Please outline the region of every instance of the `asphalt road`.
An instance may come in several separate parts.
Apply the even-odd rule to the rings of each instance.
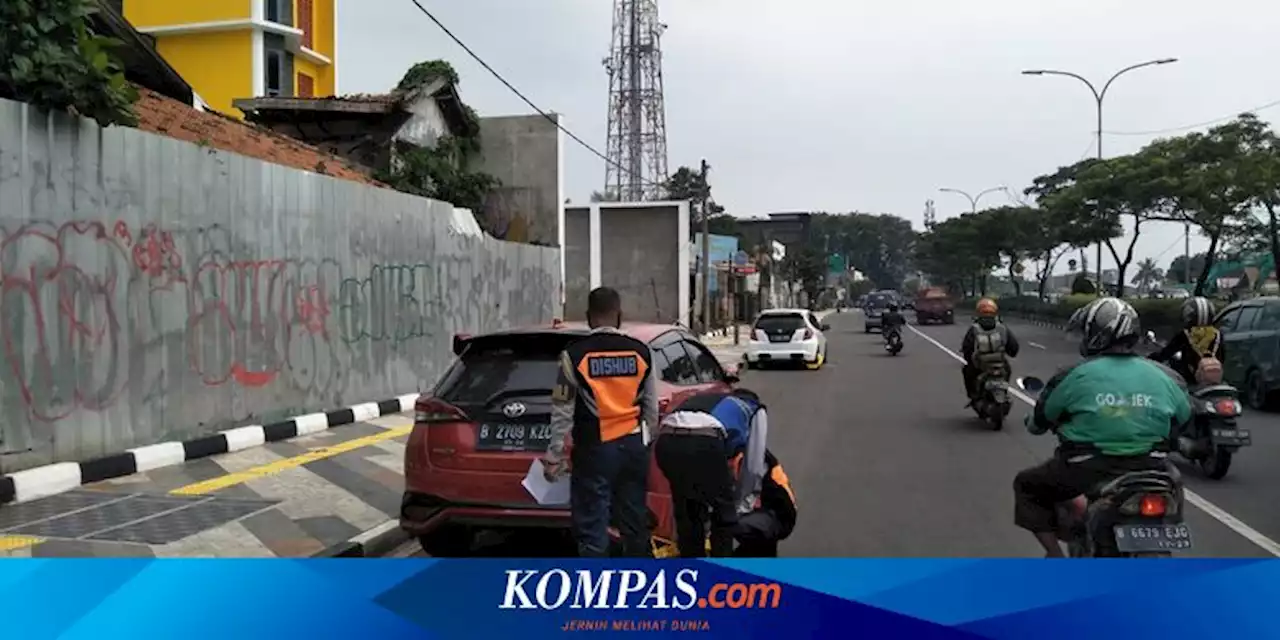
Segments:
[[[770,445],[787,469],[798,495],[801,516],[795,532],[781,547],[784,557],[1038,557],[1042,553],[1030,536],[1012,525],[1012,479],[1019,470],[1049,456],[1055,443],[1051,436],[1031,436],[1021,425],[1030,405],[1019,401],[1003,432],[993,432],[967,408],[957,360],[942,348],[957,349],[967,325],[917,327],[905,334],[905,350],[895,358],[884,353],[880,334],[863,334],[861,314],[853,312],[828,316],[829,361],[821,370],[750,371],[742,383],[761,394],[770,409]],[[1280,548],[1264,537],[1280,538],[1280,471],[1263,463],[1274,461],[1280,438],[1268,437],[1276,416],[1246,417],[1257,445],[1243,452],[1229,477],[1218,482],[1199,479],[1188,467],[1189,487],[1213,504],[1187,511],[1196,547],[1182,556],[1229,557],[1267,557]],[[1018,326],[1025,347],[1014,372],[1048,377],[1057,367],[1075,361],[1072,345],[1056,332]],[[1259,545],[1240,532],[1259,538]]]

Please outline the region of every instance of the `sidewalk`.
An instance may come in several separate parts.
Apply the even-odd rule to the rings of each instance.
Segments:
[[[337,427],[328,430],[102,482],[37,500],[0,507],[0,557],[307,557],[341,544],[398,516],[403,485],[404,443],[412,426],[412,413],[400,413]]]

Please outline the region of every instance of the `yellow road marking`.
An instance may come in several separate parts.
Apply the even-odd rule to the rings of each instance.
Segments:
[[[388,440],[407,435],[412,431],[412,425],[344,442],[339,444],[310,451],[306,453],[242,471],[199,482],[170,491],[170,495],[197,496],[206,494],[255,479],[272,475],[316,461],[331,457]]]
[[[12,551],[35,546],[44,542],[46,539],[37,536],[19,535],[0,535],[0,551]]]

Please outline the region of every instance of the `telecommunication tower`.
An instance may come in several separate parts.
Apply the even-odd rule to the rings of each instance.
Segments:
[[[657,0],[615,0],[610,53],[603,63],[610,77],[608,117],[607,159],[605,193],[621,201],[659,200],[666,197],[665,184],[668,178],[665,115],[660,37],[667,26],[659,22]]]
[[[924,225],[927,230],[932,230],[936,223],[936,211],[934,206],[934,202],[932,199],[928,199],[925,204],[924,215]]]

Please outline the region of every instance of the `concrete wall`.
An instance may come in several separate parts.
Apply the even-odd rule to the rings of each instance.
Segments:
[[[451,232],[452,206],[271,164],[125,128],[100,129],[88,121],[45,115],[17,103],[0,100],[0,449],[5,472],[55,461],[86,459],[164,440],[185,439],[232,427],[409,393],[432,384],[451,360],[451,335],[548,321],[559,312],[560,251]]]
[[[585,297],[592,287],[609,286],[622,293],[625,317],[633,320],[671,323],[688,321],[690,273],[689,213],[687,202],[645,202],[641,203],[595,203],[585,206],[567,208],[565,218],[565,314],[568,319],[582,318],[585,311]]]
[[[563,245],[563,204],[565,200],[563,185],[563,132],[543,115],[480,118],[481,158],[478,168],[500,180],[502,184],[490,197],[485,207],[486,228],[496,237],[512,241],[554,246]]]

